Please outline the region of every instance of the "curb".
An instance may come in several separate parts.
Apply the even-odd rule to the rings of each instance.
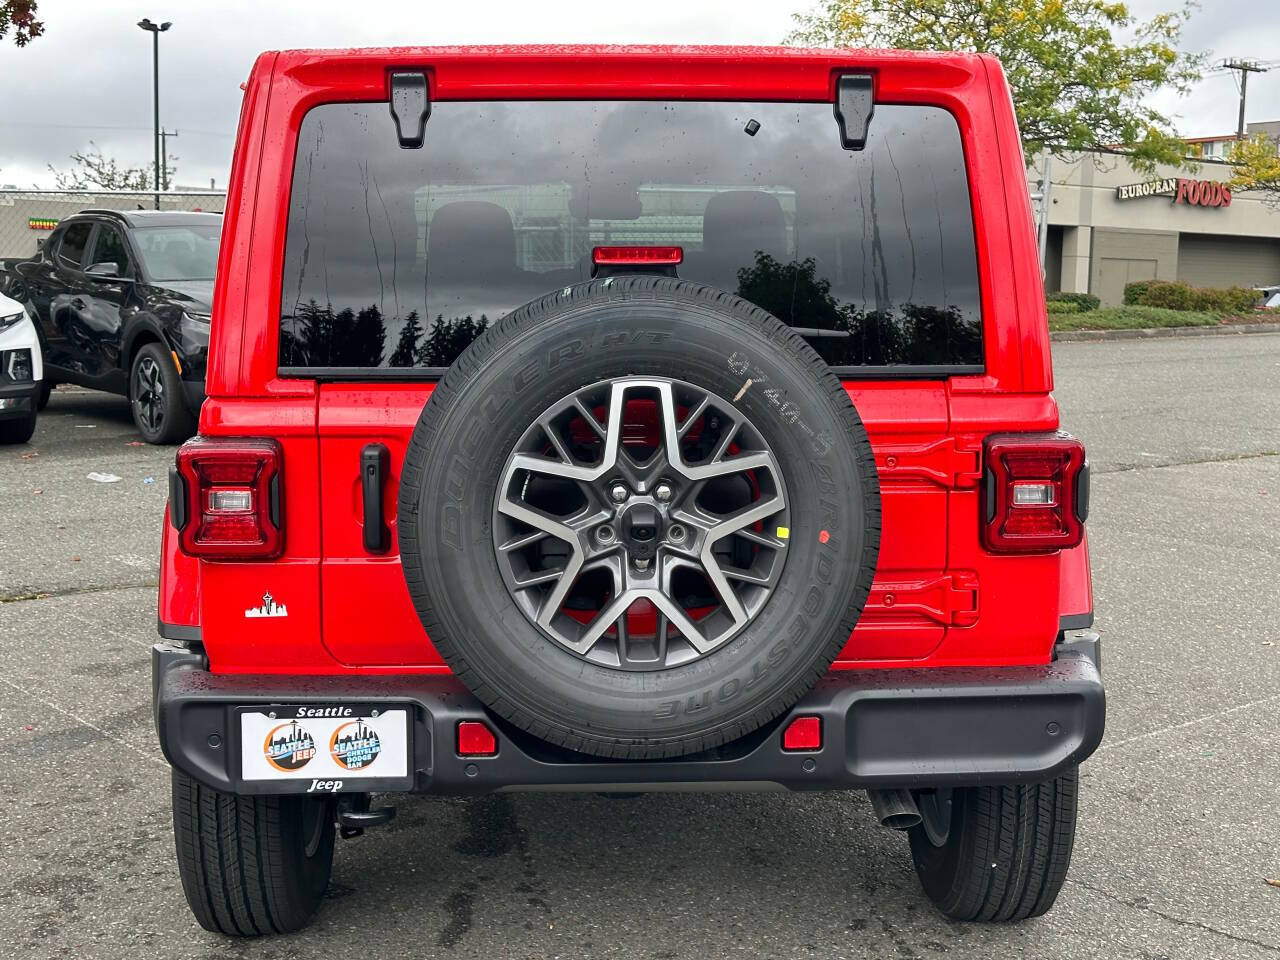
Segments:
[[[1051,342],[1077,342],[1127,340],[1157,338],[1280,333],[1280,323],[1268,323],[1250,324],[1226,324],[1222,325],[1104,330],[1073,330],[1050,332]]]

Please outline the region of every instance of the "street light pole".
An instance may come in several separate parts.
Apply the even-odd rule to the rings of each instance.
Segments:
[[[161,149],[159,109],[158,39],[160,33],[169,30],[172,22],[154,23],[146,17],[137,23],[140,28],[151,33],[153,37],[153,105],[154,185],[155,189],[154,204],[156,209],[160,209],[161,165]]]

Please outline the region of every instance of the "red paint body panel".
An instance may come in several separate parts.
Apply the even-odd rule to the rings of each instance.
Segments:
[[[432,385],[389,382],[333,384],[281,379],[277,373],[281,270],[296,139],[306,110],[325,101],[386,101],[392,69],[424,69],[434,100],[603,98],[832,101],[838,72],[872,72],[877,103],[929,104],[950,110],[961,132],[972,203],[986,350],[986,373],[937,381],[847,382],[846,387],[867,426],[880,470],[884,522],[877,578],[861,622],[835,664],[836,668],[1046,663],[1061,617],[1091,608],[1087,548],[1030,556],[992,556],[978,542],[982,439],[992,432],[1056,430],[1047,326],[1020,145],[1007,85],[996,61],[974,55],[752,48],[526,46],[280,52],[260,56],[246,85],[215,290],[206,402],[199,427],[206,436],[272,436],[283,444],[287,482],[284,559],[270,563],[195,561],[179,554],[168,529],[164,544],[160,610],[164,622],[200,626],[213,671],[233,673],[413,673],[446,671],[410,604],[397,553],[394,515],[403,450]],[[392,549],[375,557],[363,549],[358,465],[361,448],[376,441],[389,448],[391,472],[383,492]],[[288,606],[288,618],[245,618],[266,591]]]
[[[160,622],[172,625],[193,627],[200,625],[200,561],[186,555],[179,549],[177,533],[169,520],[169,511],[166,505],[162,537],[157,616]]]
[[[1060,592],[1059,605],[1062,616],[1077,616],[1093,613],[1093,601],[1087,531],[1081,545],[1062,553],[1060,567]]]

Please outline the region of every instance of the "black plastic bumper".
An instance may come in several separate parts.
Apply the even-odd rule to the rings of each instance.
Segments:
[[[35,410],[40,389],[40,381],[12,381],[0,371],[0,400],[7,401],[0,405],[0,419],[29,417]]]
[[[410,776],[401,779],[352,781],[343,789],[470,794],[505,790],[790,789],[878,788],[1027,782],[1044,779],[1089,756],[1102,740],[1105,712],[1104,690],[1096,664],[1096,640],[1060,645],[1057,661],[1042,666],[839,671],[824,678],[787,716],[744,739],[698,755],[654,762],[608,760],[560,750],[496,720],[451,676],[329,677],[244,676],[208,673],[199,651],[171,643],[158,643],[153,650],[153,677],[157,730],[168,762],[210,786],[235,794],[306,791],[311,781],[242,781],[236,716],[241,707],[360,704],[361,709],[407,707],[410,715]],[[497,735],[498,753],[487,757],[461,757],[456,751],[457,724],[464,720],[484,720]],[[783,751],[781,733],[790,717],[804,714],[822,717],[822,749],[808,752]]]

